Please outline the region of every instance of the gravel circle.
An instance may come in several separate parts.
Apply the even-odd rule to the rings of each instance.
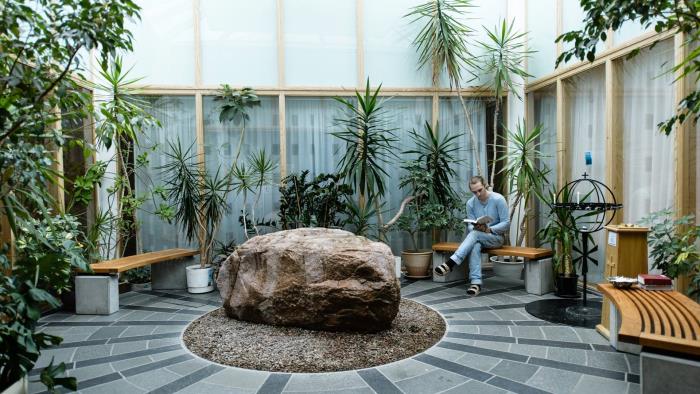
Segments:
[[[402,299],[398,314],[389,330],[371,334],[357,333],[317,331],[299,328],[250,323],[229,318],[221,307],[193,321],[186,329],[183,338],[187,348],[200,357],[221,364],[242,368],[274,372],[329,372],[360,369],[384,364],[410,357],[427,349],[439,341],[445,333],[446,326],[442,317],[432,309],[413,301]]]

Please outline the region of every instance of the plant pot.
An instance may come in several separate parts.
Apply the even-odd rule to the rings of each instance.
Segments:
[[[28,380],[26,376],[24,376],[13,384],[0,393],[1,394],[28,394]]]
[[[432,250],[419,250],[417,251],[403,251],[401,255],[402,265],[406,267],[407,272],[406,276],[410,278],[423,278],[431,276],[430,270],[432,255]]]
[[[500,277],[512,280],[524,280],[523,271],[524,265],[524,260],[522,257],[504,256],[491,256],[490,260],[493,265],[494,274]]]
[[[574,298],[578,297],[577,286],[578,279],[578,275],[576,274],[567,275],[559,274],[556,279],[556,295],[560,297],[569,298]]]
[[[205,268],[201,268],[200,265],[192,265],[186,267],[187,285],[189,293],[206,293],[214,290],[214,286],[213,275],[214,269],[211,265],[207,265]]]
[[[61,293],[59,297],[61,302],[61,310],[68,312],[74,313],[76,304],[75,291],[75,287],[74,284],[71,290]]]

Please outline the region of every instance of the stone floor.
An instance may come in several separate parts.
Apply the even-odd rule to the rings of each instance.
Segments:
[[[37,380],[41,369],[53,358],[67,363],[69,374],[79,379],[79,390],[83,393],[305,393],[470,393],[634,393],[639,391],[639,360],[637,356],[615,352],[595,330],[557,325],[542,321],[528,314],[524,308],[527,303],[552,296],[541,297],[527,294],[522,284],[493,277],[486,280],[481,296],[467,298],[464,284],[445,284],[428,281],[402,281],[402,295],[436,309],[448,322],[448,331],[440,342],[425,352],[404,360],[363,370],[314,374],[271,373],[221,366],[196,357],[183,347],[181,334],[189,322],[220,305],[219,294],[193,295],[177,291],[143,291],[121,294],[121,311],[109,316],[94,316],[54,313],[41,319],[41,330],[62,336],[65,342],[58,348],[44,351],[29,381]],[[45,388],[40,383],[31,382],[30,392],[39,392]]]

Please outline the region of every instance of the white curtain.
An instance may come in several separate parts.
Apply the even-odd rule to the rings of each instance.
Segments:
[[[330,97],[286,97],[286,129],[287,175],[305,170],[309,170],[308,180],[322,173],[335,173],[337,165],[343,156],[344,143],[339,139],[333,136],[330,132],[339,131],[339,126],[335,126],[336,120],[343,117],[342,104]]]
[[[599,67],[575,76],[566,80],[566,114],[569,139],[567,150],[570,171],[567,183],[581,178],[585,171],[591,179],[605,183],[605,73],[603,67]],[[604,236],[605,230],[593,233],[593,238],[599,250],[591,255],[599,264],[588,264],[588,281],[593,282],[599,282],[603,280],[605,248]],[[584,199],[588,193],[592,191],[592,183],[582,181],[576,189],[579,199]],[[585,152],[591,152],[592,158],[592,166],[585,165]],[[585,225],[579,221],[579,225]]]
[[[556,116],[556,85],[550,85],[531,94],[531,101],[534,106],[534,126],[541,125],[542,129],[540,140],[540,151],[544,157],[540,162],[540,168],[547,167],[550,171],[547,177],[549,185],[556,185],[558,168],[557,163],[557,139]],[[537,224],[539,229],[545,227],[547,223],[549,214],[548,208],[537,200],[536,207],[538,217]]]
[[[196,153],[195,116],[194,96],[147,96],[143,97],[149,104],[147,111],[161,122],[162,127],[147,129],[139,138],[139,146],[134,150],[137,157],[146,152],[148,153],[148,164],[137,172],[135,182],[137,196],[149,193],[157,186],[164,186],[161,172],[158,168],[166,163],[166,158],[164,154],[169,148],[168,141],[175,142],[178,136],[183,147],[192,146]],[[169,224],[153,214],[157,207],[152,200],[148,198],[137,213],[140,226],[137,236],[139,252],[147,252],[179,247],[195,247],[196,241],[193,245],[187,242],[183,233],[175,224]],[[159,204],[164,201],[158,200],[155,204]]]
[[[280,150],[278,100],[277,96],[261,96],[261,105],[248,110],[250,118],[246,123],[244,141],[240,151],[239,164],[246,163],[249,156],[264,148],[268,158],[277,166],[273,174],[272,185],[264,186],[256,205],[257,197],[255,193],[248,192],[245,210],[252,221],[252,210],[255,209],[255,222],[272,220],[276,221],[279,208],[279,195],[278,185],[280,180],[279,165],[279,154]],[[210,96],[206,96],[203,100],[204,126],[204,146],[206,169],[213,175],[219,167],[223,173],[231,168],[238,146],[242,124],[236,125],[231,122],[219,123],[220,103]],[[231,212],[223,219],[216,239],[225,242],[234,240],[239,244],[246,240],[243,227],[239,222],[244,202],[243,195],[232,192],[228,199]],[[270,231],[269,227],[261,226],[260,231]]]
[[[622,86],[624,149],[624,179],[623,183],[624,205],[624,223],[636,223],[651,212],[674,207],[675,172],[674,168],[675,154],[674,150],[675,132],[667,136],[658,131],[657,124],[672,116],[675,103],[673,81],[673,74],[666,72],[673,63],[673,39],[658,43],[652,50],[644,50],[634,58],[622,61],[622,70],[621,81]]]

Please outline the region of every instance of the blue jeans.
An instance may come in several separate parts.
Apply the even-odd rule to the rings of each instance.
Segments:
[[[494,248],[502,246],[504,241],[504,236],[491,233],[487,233],[475,230],[470,232],[455,252],[450,258],[459,266],[468,255],[469,259],[469,276],[471,284],[482,284],[481,257],[481,251],[482,247],[487,248]]]

